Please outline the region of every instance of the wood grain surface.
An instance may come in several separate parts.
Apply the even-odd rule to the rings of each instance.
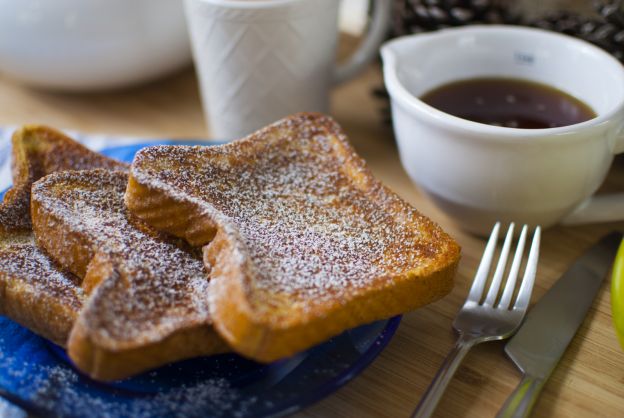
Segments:
[[[421,211],[440,223],[463,246],[463,255],[453,292],[439,302],[405,315],[399,330],[387,348],[373,364],[356,379],[334,394],[296,415],[300,417],[407,417],[422,395],[454,342],[455,336],[451,328],[452,320],[466,296],[483,249],[484,241],[461,231],[413,186],[401,167],[390,127],[383,124],[378,109],[382,104],[371,97],[371,89],[381,84],[380,68],[376,64],[358,79],[334,91],[332,113],[346,131],[357,149],[380,179]],[[155,83],[118,92],[90,94],[64,94],[39,91],[20,86],[0,76],[0,124],[46,123],[55,127],[98,133],[184,138],[209,136],[202,115],[195,74],[189,69]],[[618,345],[611,321],[608,280],[601,290],[591,311],[544,390],[534,412],[535,417],[624,417],[624,353]],[[502,343],[487,343],[472,349],[446,392],[436,415],[440,417],[493,417],[520,378],[520,374],[504,355]],[[538,276],[532,301],[536,302],[582,251],[604,234],[615,229],[624,229],[624,222],[576,227],[555,227],[544,232]],[[605,189],[624,189],[624,160],[617,158],[605,184]]]

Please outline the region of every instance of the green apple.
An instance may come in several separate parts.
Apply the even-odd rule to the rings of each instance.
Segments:
[[[624,349],[624,240],[620,246],[613,266],[612,279],[611,298],[613,319],[614,325],[621,345]]]

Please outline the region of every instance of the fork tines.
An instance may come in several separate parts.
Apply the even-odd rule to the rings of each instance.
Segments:
[[[511,305],[515,309],[524,309],[528,306],[534,282],[537,265],[541,233],[541,227],[536,227],[525,267],[524,274],[516,300],[514,305],[512,301],[522,261],[526,239],[529,227],[525,224],[522,229],[518,239],[514,256],[510,266],[502,294],[499,299],[500,288],[507,268],[509,255],[514,234],[515,223],[510,223],[488,291],[483,300],[484,292],[495,253],[501,224],[497,223],[494,227],[490,236],[467,300],[468,301],[503,309],[509,309]]]

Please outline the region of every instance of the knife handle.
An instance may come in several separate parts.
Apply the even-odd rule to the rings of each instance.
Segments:
[[[545,382],[545,380],[528,375],[524,375],[522,380],[511,395],[507,399],[505,403],[497,415],[497,418],[524,418],[528,417],[538,397]]]

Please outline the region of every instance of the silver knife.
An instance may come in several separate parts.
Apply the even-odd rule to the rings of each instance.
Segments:
[[[529,312],[522,326],[505,347],[505,352],[523,373],[523,379],[498,413],[497,418],[511,418],[528,417],[546,381],[554,369],[585,317],[613,261],[622,238],[622,233],[614,232],[603,238],[588,250],[570,267]]]

